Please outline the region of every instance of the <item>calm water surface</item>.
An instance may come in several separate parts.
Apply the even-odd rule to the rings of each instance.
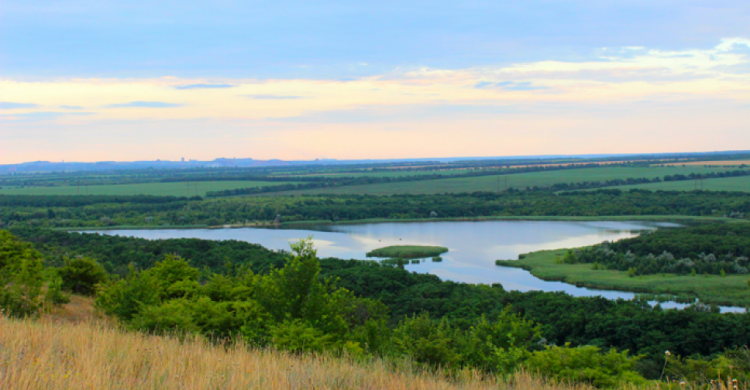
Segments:
[[[289,250],[289,243],[312,235],[319,257],[334,257],[346,259],[366,259],[365,253],[374,249],[391,245],[432,245],[448,247],[450,251],[442,256],[443,262],[437,263],[427,260],[420,263],[406,265],[406,270],[437,275],[442,279],[469,283],[501,283],[506,290],[528,291],[532,290],[563,291],[575,296],[592,296],[599,295],[612,299],[620,298],[629,299],[634,298],[632,293],[581,288],[560,282],[550,282],[539,279],[522,269],[495,266],[496,259],[517,259],[519,254],[540,250],[578,247],[635,236],[645,230],[679,226],[669,223],[633,222],[513,221],[495,221],[465,222],[443,221],[437,222],[397,223],[382,223],[347,225],[326,225],[305,230],[244,228],[236,229],[142,230],[116,230],[99,232],[104,234],[139,237],[149,239],[184,238],[195,238],[215,240],[238,240],[259,244],[267,248]]]

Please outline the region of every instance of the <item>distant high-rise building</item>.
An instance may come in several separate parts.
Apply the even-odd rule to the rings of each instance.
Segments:
[[[182,162],[185,162],[185,158],[183,156],[181,159]]]

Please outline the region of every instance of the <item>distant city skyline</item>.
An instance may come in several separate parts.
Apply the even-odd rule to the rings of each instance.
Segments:
[[[225,2],[171,1],[71,1],[0,0],[0,164],[42,161],[212,160],[220,155],[282,160],[431,158],[465,156],[662,153],[746,149],[750,143],[750,5],[745,1],[530,1],[508,4],[486,1],[455,2],[387,1],[366,4],[333,1]]]

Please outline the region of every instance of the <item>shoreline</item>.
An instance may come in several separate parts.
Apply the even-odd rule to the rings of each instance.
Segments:
[[[130,225],[107,226],[105,227],[93,226],[58,228],[51,228],[51,230],[76,231],[101,230],[178,230],[201,229],[226,229],[249,228],[286,228],[299,226],[320,225],[341,225],[383,223],[409,223],[442,222],[520,221],[618,221],[622,222],[633,221],[667,222],[684,223],[746,223],[750,221],[725,217],[686,216],[676,215],[630,215],[626,216],[489,216],[467,217],[427,218],[403,219],[373,218],[339,221],[323,220],[295,221],[283,222],[279,224],[247,224],[205,225],[172,225],[168,226]]]

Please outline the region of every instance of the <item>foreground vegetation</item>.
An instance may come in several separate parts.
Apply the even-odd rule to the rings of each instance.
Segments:
[[[435,257],[447,252],[449,248],[437,246],[414,246],[404,245],[402,246],[390,246],[376,249],[367,253],[366,257],[393,258],[413,259],[420,258]]]
[[[457,373],[450,379],[438,372],[411,369],[407,361],[396,367],[390,362],[377,359],[361,361],[327,355],[294,355],[269,349],[252,347],[241,341],[218,345],[201,336],[182,337],[149,335],[121,330],[90,322],[72,324],[47,321],[15,320],[0,316],[0,343],[3,353],[3,361],[0,378],[0,387],[7,389],[257,389],[281,390],[296,389],[380,389],[387,390],[436,389],[453,390],[496,389],[503,385],[494,378],[485,378],[468,370]],[[568,386],[551,384],[520,372],[511,379],[515,389],[586,389],[586,386]]]
[[[717,314],[699,305],[683,310],[662,310],[637,301],[612,301],[601,298],[574,298],[562,293],[507,292],[500,286],[478,286],[443,281],[432,275],[417,274],[375,262],[316,258],[308,242],[294,245],[295,254],[272,252],[274,256],[253,256],[242,266],[216,266],[217,272],[196,269],[172,253],[145,270],[133,263],[124,277],[102,273],[103,268],[94,260],[79,256],[59,267],[34,271],[50,287],[57,278],[68,291],[95,293],[98,309],[129,329],[164,335],[202,336],[219,343],[234,339],[261,348],[274,348],[297,353],[342,356],[369,361],[380,359],[393,363],[410,361],[409,368],[453,376],[476,369],[484,375],[506,377],[521,369],[543,372],[547,377],[613,388],[627,383],[644,385],[663,376],[664,350],[670,350],[676,357],[668,364],[675,369],[670,375],[718,380],[726,365],[743,367],[742,346],[749,343],[750,314]],[[105,259],[141,240],[119,237],[103,246],[86,244],[99,242],[96,234],[69,234],[78,238],[78,251],[112,246],[118,250],[101,254]],[[245,243],[216,243],[205,261],[216,264],[211,258],[247,248],[261,255],[264,249]],[[141,248],[146,251],[178,249],[188,251],[208,243],[201,240],[178,240],[164,248],[159,241]],[[25,253],[41,258],[31,246],[5,234],[2,241],[3,253]],[[62,253],[66,248],[51,248],[66,241],[60,240],[34,244],[50,253]],[[19,295],[18,300],[40,302],[46,295],[39,291],[37,296]],[[5,264],[23,264],[23,255],[4,256]],[[745,381],[750,368],[737,368],[732,375]],[[5,286],[12,295],[22,282]],[[11,309],[10,315],[24,315]]]

